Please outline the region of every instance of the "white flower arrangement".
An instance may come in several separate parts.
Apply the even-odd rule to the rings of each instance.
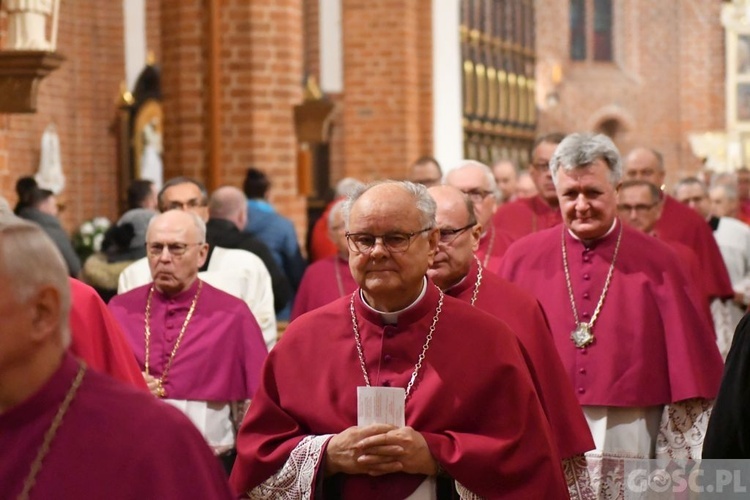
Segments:
[[[96,217],[82,223],[75,234],[73,240],[74,246],[82,262],[90,255],[101,250],[102,245],[106,231],[110,228],[111,224],[110,220],[105,217]]]

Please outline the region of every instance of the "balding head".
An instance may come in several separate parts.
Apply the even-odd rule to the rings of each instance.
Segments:
[[[70,308],[70,296],[67,268],[61,255],[52,241],[39,226],[11,216],[0,216],[0,331],[0,413],[34,393],[56,370],[69,343],[68,317]]]
[[[482,230],[474,214],[474,205],[463,192],[452,186],[446,185],[430,188],[429,192],[437,204],[436,223],[440,233],[437,253],[427,274],[439,288],[446,290],[462,280],[469,272],[475,251],[478,246]]]
[[[225,186],[217,189],[212,193],[209,204],[209,219],[223,219],[232,221],[240,230],[244,229],[247,219],[247,199],[244,193],[238,188],[231,186]]]
[[[625,178],[633,180],[644,180],[660,187],[664,184],[665,174],[665,169],[662,154],[653,149],[640,147],[631,151],[624,159]]]
[[[490,222],[500,200],[500,194],[497,188],[491,169],[486,165],[480,162],[472,160],[464,160],[446,175],[445,183],[457,188],[468,196],[473,203],[476,216],[478,221],[485,229],[489,227]]]

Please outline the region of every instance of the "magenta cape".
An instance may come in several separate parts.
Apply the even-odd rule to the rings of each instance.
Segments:
[[[157,400],[151,395],[116,382],[90,369],[85,374],[81,384],[52,442],[30,494],[31,499],[97,499],[194,498],[227,499],[232,498],[223,470],[200,434],[189,420],[177,410]],[[78,370],[78,363],[69,355],[65,355],[61,366],[38,392],[17,406],[0,415],[0,480],[3,498],[16,498],[21,491],[26,476],[48,429]]]
[[[498,273],[503,255],[514,239],[506,232],[495,227],[491,226],[479,241],[479,245],[475,253],[486,269],[493,273]]]
[[[290,321],[307,312],[329,303],[345,295],[350,295],[358,286],[351,274],[348,262],[337,256],[330,256],[316,262],[307,267],[295,297],[290,319]],[[341,281],[341,291],[337,277],[337,271]]]
[[[716,395],[723,366],[712,329],[701,312],[704,308],[699,292],[686,280],[673,251],[662,242],[627,226],[623,228],[622,242],[608,293],[593,330],[596,341],[585,349],[577,349],[569,337],[575,326],[562,264],[561,231],[565,234],[572,285],[581,321],[589,321],[601,293],[621,224],[619,220],[613,232],[586,248],[561,225],[529,236],[513,244],[504,257],[501,275],[535,295],[547,313],[557,349],[582,405],[640,407],[666,404],[696,397],[712,398]]]
[[[710,298],[733,298],[734,294],[729,275],[711,229],[704,219],[694,210],[682,204],[670,196],[666,196],[662,215],[655,228],[658,237],[668,241],[673,240],[688,246],[694,251],[701,265],[704,289],[708,292]]]
[[[527,354],[532,376],[556,441],[561,458],[570,458],[595,448],[588,425],[579,405],[558,354],[544,313],[536,299],[519,287],[491,273],[484,271],[474,306],[504,321],[516,333]],[[445,293],[470,304],[474,292],[479,268],[475,260],[466,278]]]
[[[493,217],[493,223],[495,227],[508,233],[514,240],[535,232],[552,227],[563,222],[559,207],[550,207],[538,194],[536,196],[529,198],[522,198],[500,206]]]
[[[486,498],[568,498],[567,491],[550,431],[514,334],[502,322],[451,297],[445,297],[441,316],[418,379],[406,404],[406,424],[423,434],[432,453],[449,475],[473,492]],[[306,436],[340,432],[357,423],[356,387],[365,385],[354,341],[349,305],[350,297],[345,297],[295,320],[267,358],[261,386],[242,425],[237,441],[238,457],[230,481],[236,493],[248,491],[267,479],[283,465],[293,448]],[[383,325],[379,315],[366,308],[356,293],[355,306],[369,375],[373,385],[406,387],[433,318],[438,299],[437,288],[430,281],[424,299],[400,316],[398,325]],[[400,473],[377,477],[358,475],[341,478],[348,499],[406,498],[425,477]]]
[[[129,343],[125,338],[119,325],[93,288],[73,278],[69,278],[72,304],[69,319],[71,338],[70,351],[76,356],[84,360],[88,366],[125,383],[148,390]]]
[[[259,382],[261,366],[268,352],[259,326],[244,302],[204,282],[195,310],[173,362],[165,384],[167,397],[171,399],[210,401],[235,401],[251,399]],[[197,289],[198,280],[187,290],[170,298],[154,291],[151,312],[150,372],[156,378],[161,376]],[[144,369],[145,348],[144,321],[147,298],[151,283],[114,297],[109,304],[110,309],[121,325],[132,347],[140,368]]]

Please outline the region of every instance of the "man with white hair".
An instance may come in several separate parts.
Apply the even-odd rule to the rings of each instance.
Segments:
[[[445,178],[445,184],[455,187],[467,195],[473,204],[477,222],[481,227],[481,236],[476,253],[484,268],[490,272],[497,273],[499,269],[502,257],[513,239],[504,231],[495,227],[492,223],[492,219],[497,207],[500,196],[491,169],[486,165],[480,162],[472,160],[465,160],[447,174]]]
[[[445,482],[460,498],[568,498],[556,448],[515,334],[501,321],[443,293],[425,277],[435,253],[439,233],[435,225],[435,204],[424,186],[408,182],[388,181],[369,185],[348,199],[344,209],[351,271],[361,289],[294,320],[264,366],[263,382],[243,423],[238,442],[238,459],[230,479],[236,494],[256,498],[314,498],[377,499],[436,498],[439,485]]]
[[[196,425],[229,471],[233,462],[237,426],[260,381],[260,368],[267,354],[261,331],[251,312],[241,300],[213,287],[198,277],[198,270],[206,259],[208,248],[205,242],[205,223],[196,214],[178,210],[170,210],[151,219],[147,233],[147,254],[153,282],[114,297],[108,305],[125,332],[151,392],[185,412]]]
[[[711,326],[701,308],[702,296],[687,279],[671,249],[666,244],[623,223],[617,218],[617,189],[623,172],[620,154],[610,139],[604,135],[571,134],[560,143],[551,159],[550,168],[555,183],[564,223],[514,242],[503,259],[501,275],[535,295],[547,312],[554,341],[591,429],[597,450],[585,454],[595,476],[612,471],[623,484],[623,457],[648,459],[657,456],[698,459],[712,399],[716,396],[723,366]],[[622,498],[623,492],[606,490],[612,485],[601,476],[592,482],[595,498]]]
[[[136,390],[89,369],[66,350],[72,338],[68,326],[68,315],[71,302],[66,265],[51,240],[36,225],[16,219],[0,217],[0,339],[0,450],[0,483],[5,498],[231,498],[222,470],[189,420],[176,410],[156,400],[144,391]]]
[[[247,251],[213,246],[209,242],[209,252],[205,261],[200,270],[200,278],[214,286],[243,300],[255,317],[261,327],[267,347],[271,348],[277,340],[277,328],[275,314],[272,281],[269,271],[258,256]],[[167,181],[160,191],[158,197],[159,207],[162,212],[173,209],[182,210],[196,214],[205,222],[209,221],[208,194],[204,185],[195,179],[184,177],[176,177]],[[127,267],[120,275],[118,282],[118,293],[123,293],[150,282],[152,278],[147,258],[143,257]]]

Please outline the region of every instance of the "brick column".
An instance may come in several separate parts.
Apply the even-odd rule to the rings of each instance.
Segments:
[[[221,176],[223,184],[241,185],[245,171],[251,165],[266,171],[273,181],[271,200],[280,212],[294,220],[301,234],[304,226],[304,199],[297,195],[296,174],[296,142],[293,125],[293,106],[302,100],[302,0],[222,0],[220,12],[221,132]],[[163,83],[165,116],[165,176],[184,174],[207,180],[208,123],[208,47],[207,30],[208,0],[162,0],[161,19]]]
[[[356,0],[343,0],[342,11],[344,57],[344,100],[342,121],[344,126],[343,149],[347,172],[364,180],[383,178],[404,178],[408,164],[421,155],[432,152],[431,51],[431,0],[418,0],[413,2]]]

